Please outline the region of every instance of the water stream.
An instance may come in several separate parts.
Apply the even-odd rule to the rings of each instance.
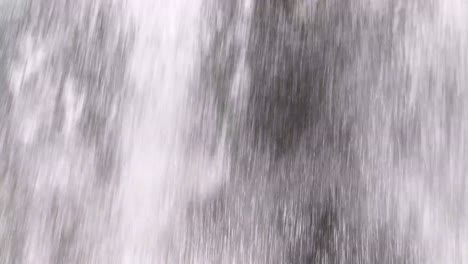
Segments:
[[[468,2],[461,0],[223,0],[0,0],[0,263],[292,263],[468,263],[468,107]]]

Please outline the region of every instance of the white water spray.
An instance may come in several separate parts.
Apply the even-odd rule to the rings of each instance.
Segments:
[[[209,174],[209,169],[195,163],[203,163],[203,157],[191,157],[185,152],[186,134],[192,113],[187,103],[191,88],[198,72],[196,67],[199,61],[199,55],[201,1],[160,1],[137,0],[128,2],[136,31],[135,43],[131,64],[131,80],[134,84],[133,112],[128,115],[125,123],[126,129],[123,145],[127,147],[126,153],[128,160],[124,165],[123,179],[121,187],[122,209],[122,238],[124,250],[123,263],[176,263],[182,254],[184,221],[182,216],[188,202],[200,184],[207,184],[202,178]]]

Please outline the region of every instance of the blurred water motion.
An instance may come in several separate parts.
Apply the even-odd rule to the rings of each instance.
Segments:
[[[305,263],[468,263],[468,107],[468,2],[461,0],[238,0],[234,1],[198,0],[0,0],[0,263]]]

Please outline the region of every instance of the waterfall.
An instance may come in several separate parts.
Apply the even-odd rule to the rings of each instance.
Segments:
[[[124,124],[128,130],[123,144],[129,146],[121,185],[122,195],[122,216],[124,263],[164,263],[175,262],[165,258],[164,248],[168,247],[173,235],[184,224],[181,220],[182,210],[189,199],[192,177],[197,177],[184,168],[189,161],[184,152],[184,131],[191,115],[187,102],[192,80],[195,78],[196,68],[199,59],[197,55],[197,43],[200,6],[199,1],[154,1],[141,0],[128,2],[135,29],[135,42],[132,54],[131,74],[133,94],[132,109]]]
[[[468,144],[468,4],[463,0],[224,0],[0,0],[0,263],[305,263],[468,263]]]

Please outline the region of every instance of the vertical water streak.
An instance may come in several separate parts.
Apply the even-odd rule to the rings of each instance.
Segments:
[[[201,1],[161,1],[137,0],[128,2],[132,21],[136,33],[131,68],[131,79],[133,87],[131,101],[132,111],[127,114],[124,124],[127,128],[124,134],[123,143],[127,159],[124,163],[123,181],[121,187],[121,199],[123,263],[178,263],[183,256],[185,211],[191,198],[199,192],[209,192],[210,186],[216,183],[202,150],[190,149],[190,146],[203,146],[203,138],[189,138],[196,115],[194,107],[190,102],[191,91],[197,78],[199,58],[202,38],[200,28]],[[196,140],[196,144],[191,144],[189,140]]]

